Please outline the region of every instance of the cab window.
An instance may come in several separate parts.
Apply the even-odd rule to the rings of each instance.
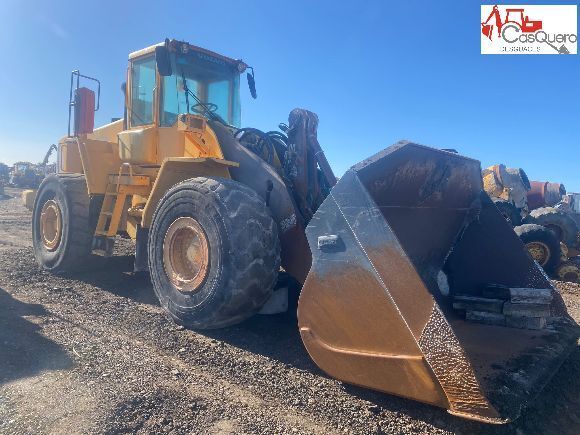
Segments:
[[[156,67],[154,57],[147,58],[134,61],[132,65],[131,90],[131,107],[130,118],[132,127],[153,124],[153,99],[156,77]]]
[[[172,65],[173,75],[162,78],[162,90],[160,102],[160,126],[165,127],[172,126],[176,121],[179,114],[190,113],[205,114],[199,103],[207,104],[212,112],[230,125],[239,126],[240,122],[239,83],[239,72],[223,60],[209,56],[203,53],[191,52],[184,55],[172,55]],[[186,87],[192,95],[186,96]]]

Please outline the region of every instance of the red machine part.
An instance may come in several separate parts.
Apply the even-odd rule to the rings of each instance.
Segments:
[[[95,92],[85,87],[82,87],[75,90],[75,100],[74,104],[75,112],[75,126],[74,130],[75,136],[79,135],[92,133],[94,129],[95,96]]]

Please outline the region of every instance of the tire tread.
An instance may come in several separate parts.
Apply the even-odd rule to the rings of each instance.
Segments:
[[[155,223],[168,209],[172,200],[190,190],[198,192],[210,203],[217,204],[217,211],[212,217],[224,223],[229,242],[229,251],[226,256],[228,272],[227,279],[219,290],[226,292],[227,296],[221,305],[217,306],[212,314],[202,318],[190,312],[177,310],[168,303],[164,303],[162,291],[154,285],[155,290],[162,303],[177,323],[193,328],[208,329],[219,328],[239,323],[257,312],[269,297],[277,280],[280,263],[280,247],[276,225],[268,208],[256,192],[249,187],[233,180],[216,177],[200,177],[186,180],[172,187],[161,200],[154,214],[151,232],[155,232]],[[248,223],[256,228],[255,232],[260,238],[248,238]],[[152,234],[155,243],[162,243],[160,235]],[[152,255],[150,246],[150,267],[154,266],[151,259]],[[152,272],[152,278],[159,272]]]

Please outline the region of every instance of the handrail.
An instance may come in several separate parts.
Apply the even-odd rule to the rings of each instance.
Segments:
[[[69,96],[69,102],[68,125],[68,131],[67,136],[71,138],[71,126],[72,109],[75,105],[73,87],[75,91],[79,89],[81,77],[90,80],[97,82],[97,101],[96,105],[95,112],[99,110],[100,104],[100,89],[101,85],[99,80],[95,78],[80,74],[79,70],[73,70],[71,73],[70,89]],[[76,87],[74,88],[75,77],[76,77]]]

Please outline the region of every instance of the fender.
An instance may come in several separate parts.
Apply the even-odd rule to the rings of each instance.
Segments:
[[[141,224],[143,228],[149,228],[151,224],[153,216],[159,202],[165,193],[174,185],[191,178],[203,176],[215,176],[225,178],[231,178],[229,170],[238,166],[238,163],[222,159],[212,158],[197,158],[174,157],[167,158],[163,161],[157,177],[154,184],[143,211]]]
[[[232,179],[247,185],[256,191],[267,203],[278,228],[279,237],[281,245],[281,256],[282,268],[300,282],[304,283],[312,262],[312,257],[305,233],[305,224],[287,187],[285,182],[273,167],[247,149],[239,143],[228,128],[221,123],[210,121],[209,123],[218,138],[224,157],[229,160],[239,162],[239,166],[231,168]]]

